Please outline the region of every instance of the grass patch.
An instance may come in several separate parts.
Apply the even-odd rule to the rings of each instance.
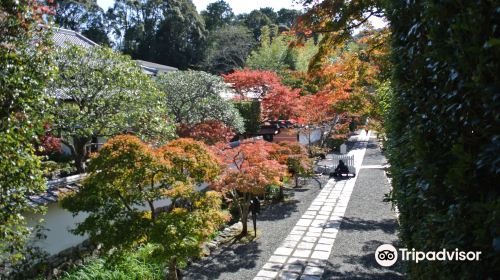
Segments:
[[[258,229],[257,228],[257,233],[256,235],[253,229],[248,229],[248,234],[244,236],[240,235],[242,234],[236,235],[233,239],[232,237],[232,241],[233,245],[235,243],[245,244],[250,243],[258,239],[261,235],[261,231]]]

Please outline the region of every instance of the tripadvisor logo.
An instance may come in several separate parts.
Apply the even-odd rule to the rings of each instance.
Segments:
[[[385,267],[391,266],[396,262],[398,258],[398,254],[396,248],[393,246],[389,244],[383,244],[378,247],[375,253],[375,258],[378,264]]]
[[[482,252],[478,251],[459,251],[459,249],[451,250],[443,249],[439,251],[430,251],[426,252],[420,251],[416,251],[415,249],[409,250],[405,248],[400,248],[398,254],[398,250],[393,246],[389,244],[384,244],[379,246],[375,252],[375,259],[379,265],[386,267],[394,265],[398,259],[399,254],[402,261],[413,261],[417,263],[424,260],[431,261],[479,261]]]

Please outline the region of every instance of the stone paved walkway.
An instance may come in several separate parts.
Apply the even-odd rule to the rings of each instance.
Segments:
[[[323,274],[326,265],[330,255],[338,232],[358,175],[356,177],[346,180],[335,182],[334,178],[329,181],[297,222],[295,226],[258,273],[254,280],[275,279],[292,279],[319,280]],[[366,135],[359,135],[354,146],[349,153],[349,155],[354,155],[356,169],[359,170],[365,154],[367,142],[370,134]]]
[[[372,138],[368,143],[361,168],[358,172],[358,177],[346,211],[342,220],[330,257],[327,262],[322,278],[330,280],[340,279],[357,280],[371,279],[390,280],[400,280],[405,278],[404,270],[405,262],[398,262],[390,267],[382,267],[375,261],[374,253],[379,245],[390,244],[397,248],[401,247],[398,241],[398,228],[397,215],[389,202],[384,202],[385,195],[390,192],[390,185],[383,169],[387,162],[380,150],[377,142]]]

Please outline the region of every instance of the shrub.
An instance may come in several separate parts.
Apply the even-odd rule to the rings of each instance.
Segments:
[[[409,263],[409,277],[422,279],[445,278],[480,279],[495,278],[500,272],[500,201],[498,183],[500,168],[498,157],[500,153],[499,128],[500,108],[500,34],[494,30],[500,16],[499,1],[415,1],[411,2],[391,1],[391,6],[387,14],[392,26],[394,73],[393,87],[394,91],[388,121],[388,146],[394,190],[391,197],[400,210],[400,236],[405,247],[425,251],[435,251],[443,248],[467,251],[482,251],[481,260],[476,262],[464,261]]]
[[[418,1],[354,1],[332,0],[324,1],[302,0],[315,5],[301,19],[324,33],[323,44],[340,42],[349,37],[353,28],[363,15],[386,15],[391,31],[393,71],[391,85],[393,91],[379,92],[380,113],[389,115],[386,121],[388,157],[390,161],[393,187],[391,198],[398,206],[400,213],[400,237],[404,247],[421,251],[434,251],[444,249],[471,251],[482,251],[480,261],[452,261],[408,262],[408,277],[415,279],[495,279],[500,273],[500,191],[498,187],[500,164],[498,157],[500,153],[500,77],[500,35],[499,31],[500,1],[438,1],[434,0]]]
[[[234,101],[234,107],[238,110],[244,121],[245,132],[251,134],[255,134],[259,131],[260,127],[260,103],[257,101]]]
[[[61,279],[64,280],[79,280],[110,279],[132,280],[139,279],[151,280],[156,279],[163,279],[163,267],[157,262],[152,261],[150,256],[155,249],[154,245],[148,244],[136,250],[125,252],[120,259],[112,263],[108,262],[103,258],[92,259],[83,266],[74,269],[65,273]]]
[[[272,201],[275,200],[280,200],[281,190],[281,186],[275,185],[269,185],[265,187],[265,196],[264,194],[265,199]]]

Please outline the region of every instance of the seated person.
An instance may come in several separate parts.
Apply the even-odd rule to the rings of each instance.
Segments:
[[[339,164],[338,165],[335,169],[334,174],[333,172],[333,177],[341,176],[343,174],[349,174],[349,170],[348,168],[343,161],[344,160],[339,160]]]

